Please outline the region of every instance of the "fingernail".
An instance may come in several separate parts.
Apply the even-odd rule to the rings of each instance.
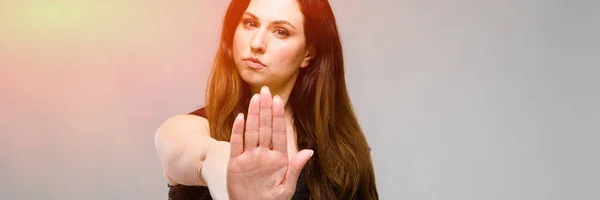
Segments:
[[[314,153],[314,151],[312,149],[310,152],[310,157],[312,157]]]
[[[237,118],[242,117],[243,119],[244,115],[243,113],[239,113],[237,116]]]
[[[273,100],[279,100],[280,101],[281,100],[279,96],[280,95],[275,95]]]
[[[261,93],[264,92],[268,92],[269,90],[268,86],[263,86],[261,89]]]

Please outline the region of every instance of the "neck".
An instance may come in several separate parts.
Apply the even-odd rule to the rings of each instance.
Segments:
[[[285,109],[285,118],[287,122],[293,124],[292,121],[293,115],[293,111],[290,104],[288,104],[288,100],[294,85],[295,81],[295,79],[294,78],[294,82],[290,82],[293,84],[285,84],[281,85],[284,87],[276,87],[268,86],[272,96],[276,95],[280,96],[281,99]],[[260,90],[262,86],[252,86],[251,88],[252,94],[260,94]]]
[[[280,97],[285,108],[286,117],[291,116],[292,112],[291,107],[288,103],[289,97],[296,81],[296,79],[297,75],[295,76],[285,83],[281,84],[275,84],[265,85],[268,86],[272,96],[278,95]],[[251,89],[252,94],[260,94],[260,89],[261,89],[263,85],[253,85],[252,84]]]

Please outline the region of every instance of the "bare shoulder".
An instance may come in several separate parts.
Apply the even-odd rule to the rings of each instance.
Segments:
[[[157,130],[156,135],[157,138],[167,135],[192,133],[196,134],[201,133],[207,135],[205,136],[210,136],[210,132],[208,120],[205,118],[200,116],[189,114],[179,114],[181,115],[176,115],[169,118],[162,123]]]

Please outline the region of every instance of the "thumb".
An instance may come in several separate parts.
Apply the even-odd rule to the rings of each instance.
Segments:
[[[301,171],[310,158],[313,156],[314,152],[313,150],[306,150],[306,149],[299,152],[295,155],[292,158],[289,162],[286,177],[286,185],[294,186],[294,189],[296,184],[296,183]]]

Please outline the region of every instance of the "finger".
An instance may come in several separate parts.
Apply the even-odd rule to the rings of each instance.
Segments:
[[[298,179],[302,169],[303,169],[305,165],[312,156],[313,156],[314,152],[313,150],[306,150],[306,149],[299,152],[295,155],[293,157],[289,162],[286,175],[285,182],[288,187],[295,188],[296,186],[297,179]]]
[[[271,143],[272,125],[272,97],[268,87],[264,86],[261,90],[260,97],[260,108],[259,131],[259,146],[267,148],[270,148]]]
[[[244,143],[243,145],[244,139],[243,140],[244,128],[244,115],[240,112],[235,119],[233,124],[231,137],[230,142],[230,157],[236,157],[242,154],[244,149]]]
[[[273,150],[278,151],[287,155],[287,136],[286,132],[285,113],[283,103],[280,97],[277,94],[273,99],[273,108],[272,141]]]
[[[245,129],[246,129],[244,136],[245,136],[244,142],[245,140],[244,147],[246,150],[250,150],[256,148],[258,144],[258,140],[259,134],[258,136],[259,129],[258,131],[259,115],[259,103],[260,99],[258,94],[256,94],[251,98],[248,111],[248,115],[246,121],[246,125]]]

